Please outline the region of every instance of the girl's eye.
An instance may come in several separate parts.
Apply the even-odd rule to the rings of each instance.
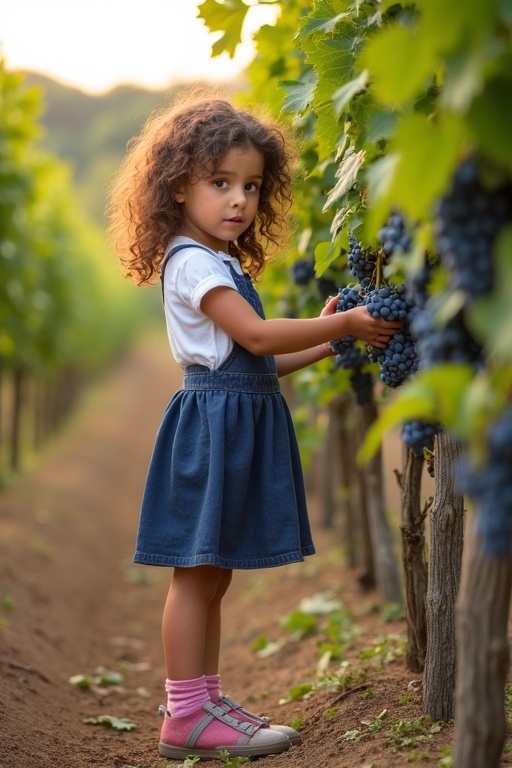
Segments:
[[[218,179],[213,182],[213,183],[215,187],[219,188],[219,189],[224,187],[226,184],[225,180],[221,179]]]
[[[245,185],[245,187],[246,191],[250,191],[252,192],[257,191],[255,192],[259,191],[259,188],[257,184],[255,183],[249,183]]]

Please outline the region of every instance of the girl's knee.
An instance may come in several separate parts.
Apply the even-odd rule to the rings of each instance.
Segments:
[[[224,595],[231,581],[231,571],[226,571],[222,569],[211,566],[200,566],[188,569],[180,568],[175,568],[173,576],[173,583],[175,587],[184,588],[196,593],[206,599],[212,600],[220,594]]]

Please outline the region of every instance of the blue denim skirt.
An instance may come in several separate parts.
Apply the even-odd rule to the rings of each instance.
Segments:
[[[307,512],[301,464],[293,424],[277,378],[266,358],[255,358],[237,344],[223,367],[211,372],[199,365],[187,371],[183,389],[176,393],[166,409],[157,436],[148,474],[142,505],[134,562],[160,566],[192,567],[206,565],[237,569],[267,568],[298,561],[314,552]]]

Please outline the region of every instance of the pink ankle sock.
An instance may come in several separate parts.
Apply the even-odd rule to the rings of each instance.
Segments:
[[[205,677],[204,675],[199,678],[188,680],[166,680],[165,687],[168,695],[167,708],[172,717],[181,717],[190,714],[201,707],[205,702],[209,701],[209,696]]]
[[[221,694],[221,677],[218,673],[213,675],[205,675],[206,682],[209,698],[215,703],[217,702]]]

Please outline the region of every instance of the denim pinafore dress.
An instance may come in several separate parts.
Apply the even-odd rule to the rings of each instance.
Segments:
[[[141,509],[134,562],[159,566],[191,567],[209,565],[232,569],[266,568],[299,561],[314,552],[307,512],[303,478],[295,432],[287,405],[281,394],[273,356],[254,356],[234,341],[233,349],[225,361],[213,372],[201,364],[185,368],[183,388],[174,395],[165,411],[157,435],[146,482]],[[236,288],[260,316],[264,317],[261,302],[249,276],[239,274],[229,265]],[[168,256],[174,253],[185,245],[175,247]]]

